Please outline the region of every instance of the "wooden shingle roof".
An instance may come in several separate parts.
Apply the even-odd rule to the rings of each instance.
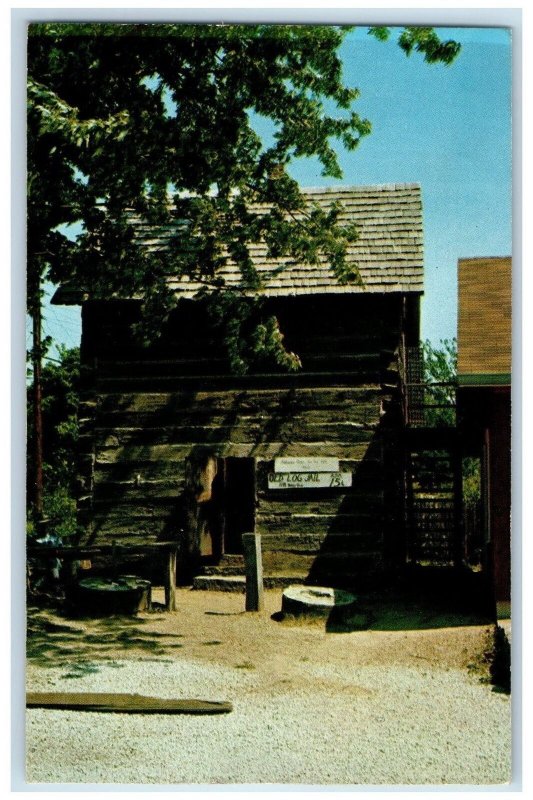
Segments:
[[[356,186],[301,189],[311,204],[317,204],[326,210],[332,202],[338,201],[344,206],[338,220],[340,224],[355,224],[359,232],[358,240],[348,246],[347,261],[358,266],[363,285],[340,284],[325,260],[321,265],[295,264],[284,258],[269,258],[266,245],[260,243],[250,245],[251,255],[264,287],[260,292],[266,296],[284,296],[314,294],[340,294],[398,292],[423,292],[423,245],[421,193],[419,184],[387,184],[374,186]],[[171,225],[156,228],[138,219],[136,223],[139,243],[153,250],[163,250],[177,229]],[[187,276],[179,279],[168,278],[170,285],[180,297],[193,298],[202,285]],[[227,287],[237,286],[240,280],[240,270],[229,260],[218,274],[224,278]],[[68,302],[69,290],[65,287],[57,293],[55,303]]]

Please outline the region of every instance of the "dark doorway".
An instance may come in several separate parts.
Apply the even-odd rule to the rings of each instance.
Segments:
[[[222,552],[228,554],[242,554],[242,534],[246,532],[253,532],[255,528],[255,500],[256,494],[255,459],[247,457],[228,457],[219,459],[218,474],[220,478],[215,488],[220,494],[220,502],[222,509],[223,524],[222,539]]]

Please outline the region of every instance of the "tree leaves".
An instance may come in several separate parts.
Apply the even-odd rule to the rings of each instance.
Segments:
[[[428,339],[422,345],[424,364],[424,379],[427,383],[426,389],[428,406],[426,410],[427,423],[434,426],[454,426],[456,419],[455,415],[457,368],[457,344],[456,339],[445,339],[440,341],[440,347],[434,347]]]
[[[460,44],[451,40],[445,41],[441,41],[433,29],[426,27],[407,27],[401,34],[399,38],[399,45],[408,56],[414,51],[424,54],[424,59],[428,64],[442,63],[449,65],[453,62],[460,52]]]
[[[58,361],[48,361],[42,369],[42,405],[44,436],[43,435],[45,470],[45,492],[50,493],[59,487],[73,487],[75,479],[75,456],[78,431],[77,413],[79,398],[79,388],[80,372],[78,348],[60,348]],[[33,436],[32,392],[28,391],[28,445],[27,452],[29,458],[32,451],[31,444]]]
[[[371,125],[353,110],[359,91],[343,84],[339,48],[349,29],[335,26],[42,23],[30,26],[28,52],[28,267],[31,292],[46,275],[56,282],[67,281],[91,296],[141,296],[145,303],[145,339],[157,328],[174,304],[166,280],[168,275],[189,275],[213,289],[221,303],[224,284],[219,272],[230,257],[241,270],[243,291],[261,288],[248,246],[265,240],[271,255],[310,264],[325,259],[340,282],[359,281],[357,270],[346,266],[345,251],[358,232],[338,222],[338,209],[306,208],[299,188],[286,171],[292,158],[316,157],[322,165],[322,174],[339,180],[342,176],[336,150],[339,143],[351,151],[370,133]],[[416,49],[428,61],[450,61],[456,53],[455,43],[441,43],[432,29],[406,28],[398,41],[407,54]],[[244,351],[279,357],[279,365],[295,364],[282,354],[279,332],[269,319],[262,321],[251,347],[237,348],[236,365]],[[134,219],[144,219],[153,224],[174,226],[175,243],[164,252],[138,247]],[[253,122],[261,115],[274,124],[273,144],[265,148]],[[62,226],[79,220],[84,231],[74,243],[61,234]],[[386,40],[387,28],[372,28],[369,33]]]

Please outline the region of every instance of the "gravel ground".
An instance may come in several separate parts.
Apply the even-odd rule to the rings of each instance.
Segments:
[[[100,714],[40,709],[26,711],[27,783],[220,784],[309,784],[313,785],[430,784],[503,784],[510,780],[510,699],[483,682],[482,655],[488,627],[471,623],[448,628],[449,618],[429,619],[423,609],[409,608],[388,616],[385,607],[369,630],[330,634],[319,623],[290,625],[274,621],[270,615],[280,607],[280,592],[268,592],[264,614],[242,614],[243,596],[182,591],[179,600],[179,611],[173,614],[144,614],[134,620],[66,621],[43,611],[34,616],[27,672],[27,690],[134,692],[163,697],[192,697],[233,702],[232,713],[214,716]]]

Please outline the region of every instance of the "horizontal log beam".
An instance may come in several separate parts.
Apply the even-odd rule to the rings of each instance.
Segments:
[[[259,531],[261,538],[261,545],[264,552],[282,552],[306,554],[316,554],[320,552],[334,553],[365,552],[376,548],[381,542],[381,532],[338,532],[332,533],[328,531],[297,533],[287,531],[275,533],[266,530]]]
[[[195,411],[222,412],[229,410],[253,413],[263,410],[269,413],[275,410],[321,409],[332,410],[338,409],[340,404],[358,404],[373,401],[381,395],[380,385],[374,384],[364,386],[339,388],[334,387],[283,389],[269,387],[265,388],[250,388],[246,390],[220,391],[200,391],[179,389],[175,392],[159,392],[149,391],[142,393],[120,392],[101,394],[98,400],[98,411],[103,412],[108,410],[151,411],[159,411],[165,408],[174,411],[189,410],[193,404]]]
[[[172,529],[170,513],[158,518],[135,521],[135,514],[129,514],[122,509],[122,514],[105,516],[94,513],[91,518],[91,534],[85,538],[96,546],[107,544],[114,539],[118,545],[135,546],[139,544],[155,544]]]
[[[286,515],[285,517],[257,514],[256,519],[256,530],[262,534],[281,533],[285,535],[293,534],[301,537],[311,533],[319,534],[324,537],[338,533],[343,533],[357,535],[379,533],[383,530],[383,518],[378,514],[356,515],[346,514],[318,515]]]
[[[309,457],[320,451],[321,456],[337,457],[341,460],[360,460],[366,455],[371,443],[367,442],[350,444],[326,440],[309,442],[277,441],[254,443],[227,442],[213,445],[214,455],[222,456],[253,457],[264,460],[272,460],[279,456],[296,456]],[[187,444],[135,445],[101,448],[96,452],[95,463],[101,465],[135,461],[138,465],[161,461],[184,461],[198,444],[192,442]]]
[[[160,486],[165,494],[167,488],[174,491],[182,485],[185,473],[185,461],[138,461],[133,459],[124,462],[106,463],[99,463],[95,465],[93,476],[95,485],[108,484],[115,487],[120,491],[125,485],[132,487],[140,480],[142,487],[145,482],[156,492],[156,487]],[[377,495],[383,491],[381,458],[377,457],[363,460],[345,459],[340,462],[340,469],[352,471],[353,477],[353,485],[350,493],[355,497],[360,493],[363,497],[368,494]],[[274,467],[271,459],[265,461],[257,458],[258,497],[278,502],[280,497],[274,497],[266,489],[266,476]],[[282,503],[286,502],[288,494],[284,492]],[[301,500],[301,496],[297,496],[294,492],[295,500]],[[324,499],[325,494],[321,493],[320,500]],[[265,489],[260,488],[264,482]]]
[[[362,554],[354,555],[348,560],[330,559],[320,556],[299,555],[290,553],[279,553],[267,552],[263,553],[263,564],[266,582],[270,576],[279,576],[288,575],[301,576],[300,580],[307,578],[311,574],[319,573],[330,575],[335,579],[348,575],[366,574],[377,566],[381,564],[382,558],[381,553],[376,551]],[[291,582],[299,582],[298,577]]]
[[[380,368],[365,370],[361,369],[352,371],[342,370],[333,372],[327,371],[319,372],[262,374],[238,376],[206,374],[202,375],[156,376],[131,375],[120,377],[108,377],[96,376],[96,388],[98,392],[104,390],[124,391],[133,386],[140,390],[144,387],[149,387],[152,391],[156,387],[163,389],[173,387],[180,390],[185,386],[194,387],[200,390],[217,389],[235,390],[250,387],[276,387],[280,389],[304,387],[349,386],[359,386],[382,381],[384,377]]]
[[[343,494],[331,497],[317,496],[303,501],[301,497],[289,500],[274,500],[260,495],[257,512],[264,516],[285,517],[289,514],[324,514],[333,515],[340,511],[347,513],[367,513],[383,510],[384,497],[382,492],[377,490],[371,494],[353,493],[353,486],[350,494]]]
[[[233,378],[227,358],[219,357],[201,357],[192,352],[188,358],[159,359],[155,360],[144,358],[125,360],[119,356],[115,360],[105,361],[98,359],[98,377],[103,378],[122,378],[129,379],[133,376],[152,377],[171,377],[198,374],[221,375],[229,378]],[[331,373],[333,369],[351,367],[354,372],[363,367],[376,369],[383,360],[380,350],[361,352],[356,348],[343,352],[335,348],[333,343],[330,351],[325,353],[317,351],[302,353],[304,359],[303,370],[307,372],[306,365],[315,370],[326,370]],[[255,377],[262,373],[253,373]]]
[[[125,552],[133,554],[147,554],[159,552],[175,552],[177,549],[177,542],[157,542],[150,544],[125,545],[120,543],[111,544],[72,546],[57,546],[29,545],[27,548],[27,556],[31,558],[48,557],[56,557],[66,559],[70,558],[75,559],[98,555],[108,555],[116,553],[118,555]]]
[[[314,423],[310,421],[299,423],[287,418],[277,420],[272,418],[264,422],[256,422],[245,425],[239,424],[224,427],[213,425],[207,425],[194,427],[184,426],[127,428],[102,429],[96,428],[94,432],[94,441],[97,448],[150,445],[174,444],[224,444],[228,442],[237,442],[241,444],[267,444],[272,441],[283,441],[288,439],[292,442],[304,443],[308,442],[337,441],[345,444],[370,442],[375,432],[376,425],[366,426],[348,421],[330,423]]]
[[[100,412],[91,424],[93,428],[113,430],[122,428],[165,427],[178,425],[194,427],[207,425],[221,427],[265,425],[271,420],[285,420],[296,426],[338,423],[353,426],[375,425],[380,416],[381,398],[377,394],[373,401],[358,403],[346,401],[334,409],[315,408],[303,409],[299,407],[284,408],[279,406],[269,409],[258,407],[255,412],[237,407],[225,411],[206,407],[198,408],[193,405],[183,409],[163,405],[159,408],[155,406],[145,409],[131,411],[118,408]]]

